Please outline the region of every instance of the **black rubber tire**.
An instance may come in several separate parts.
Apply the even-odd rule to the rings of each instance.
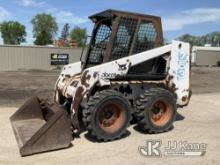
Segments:
[[[147,90],[142,94],[141,94],[139,99],[136,102],[136,110],[135,115],[138,120],[138,124],[141,129],[148,132],[149,133],[160,133],[165,132],[169,130],[173,127],[173,122],[175,121],[176,117],[177,110],[176,99],[174,95],[169,91],[165,89],[157,87],[155,88],[151,88]],[[154,124],[151,119],[151,108],[154,104],[156,102],[161,100],[166,101],[170,108],[170,116],[167,122],[164,124],[160,126]]]
[[[125,98],[124,98],[122,94],[116,91],[112,90],[105,90],[95,93],[95,95],[90,97],[88,102],[86,106],[83,110],[83,122],[86,128],[91,136],[96,137],[97,140],[102,141],[110,141],[121,138],[126,132],[126,130],[130,124],[131,118],[131,110],[129,101]],[[99,121],[100,114],[102,110],[101,108],[105,105],[111,101],[115,101],[121,104],[123,108],[123,112],[124,120],[122,125],[116,132],[112,132],[110,133],[101,128]]]

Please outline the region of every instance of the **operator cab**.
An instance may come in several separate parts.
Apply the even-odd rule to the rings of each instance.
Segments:
[[[94,23],[94,29],[92,33],[92,37],[89,45],[86,57],[83,63],[83,68],[87,68],[104,63],[115,60],[132,55],[164,45],[163,44],[163,37],[162,30],[161,21],[160,17],[154,16],[121,11],[113,10],[107,10],[94,15],[89,17]],[[166,62],[163,58],[159,57],[159,58],[148,61],[133,67],[129,71],[126,79],[142,79],[153,75],[160,75],[165,74],[165,70]]]

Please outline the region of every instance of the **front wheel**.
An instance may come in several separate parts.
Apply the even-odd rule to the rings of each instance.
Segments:
[[[83,111],[83,121],[87,129],[91,135],[96,137],[99,140],[109,141],[120,138],[126,131],[126,130],[130,123],[131,117],[131,113],[129,101],[125,98],[119,92],[112,90],[103,90],[105,91],[98,92],[93,96],[90,97],[86,107]]]

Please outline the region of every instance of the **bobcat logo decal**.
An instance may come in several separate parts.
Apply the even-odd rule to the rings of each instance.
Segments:
[[[126,64],[123,64],[121,65],[117,63],[119,67],[119,71],[123,71],[127,69],[127,68]]]

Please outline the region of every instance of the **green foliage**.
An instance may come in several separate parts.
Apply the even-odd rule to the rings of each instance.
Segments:
[[[220,46],[220,32],[211,32],[213,33],[209,33],[203,36],[195,36],[188,34],[186,34],[178,38],[178,39],[182,41],[189,42],[191,45],[196,46],[204,46],[206,44],[210,44],[212,46]]]
[[[71,40],[76,40],[78,45],[78,47],[83,47],[85,46],[85,42],[84,41],[86,37],[87,32],[85,28],[81,28],[77,26],[75,27],[74,28],[71,32]]]
[[[25,42],[26,33],[25,28],[26,27],[18,22],[14,21],[9,21],[7,22],[3,22],[0,26],[1,35],[3,39],[4,44],[19,44],[23,42]]]
[[[37,39],[33,42],[37,45],[45,45],[52,44],[54,40],[56,34],[58,30],[58,26],[55,17],[53,17],[49,14],[41,13],[43,14],[37,14],[31,21],[31,22],[33,26],[33,37]]]
[[[63,30],[62,30],[60,39],[64,40],[68,40],[70,33],[69,31],[70,27],[68,23],[66,23],[63,28]]]

